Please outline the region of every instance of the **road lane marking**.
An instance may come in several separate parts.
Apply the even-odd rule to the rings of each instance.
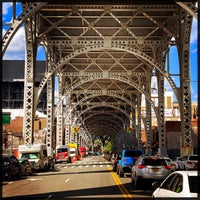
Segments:
[[[115,182],[119,188],[122,193],[124,198],[133,198],[132,194],[130,194],[124,186],[120,179],[119,178],[116,174],[112,169],[111,167],[107,167],[107,168],[112,176]]]
[[[26,179],[32,181],[42,180],[42,178],[28,178],[30,179]]]
[[[49,199],[54,195],[50,194],[52,195],[49,195],[47,199]]]
[[[69,178],[65,180],[65,184],[66,183],[71,179]]]

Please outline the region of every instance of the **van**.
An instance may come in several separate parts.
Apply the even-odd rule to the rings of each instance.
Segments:
[[[56,162],[55,160],[56,163],[61,162],[69,162],[68,151],[68,147],[65,145],[60,145],[56,147]]]
[[[49,167],[47,151],[47,146],[44,144],[32,144],[28,145],[19,145],[19,150],[20,158],[23,159],[23,158],[28,159],[28,160],[31,164],[34,171],[44,171],[48,170]]]

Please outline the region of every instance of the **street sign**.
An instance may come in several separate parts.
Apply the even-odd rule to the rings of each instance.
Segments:
[[[3,113],[2,116],[2,124],[5,125],[9,125],[10,123],[10,114],[12,113]]]

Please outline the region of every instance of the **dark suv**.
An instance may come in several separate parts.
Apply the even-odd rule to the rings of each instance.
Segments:
[[[13,156],[2,156],[1,164],[2,166],[2,178],[5,179],[12,180],[10,179],[16,178],[20,178],[21,174],[21,171],[20,164],[17,158],[16,157],[12,155]]]

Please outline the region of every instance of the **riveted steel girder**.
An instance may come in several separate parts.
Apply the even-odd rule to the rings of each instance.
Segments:
[[[84,122],[84,130],[88,140],[92,140],[91,131],[91,117],[95,112],[105,117],[104,112],[108,114],[119,121],[130,123],[130,110],[134,109],[139,114],[132,117],[137,118],[138,123],[133,123],[140,138],[141,121],[144,121],[147,137],[147,146],[151,146],[151,109],[153,108],[157,116],[161,113],[161,120],[159,124],[160,147],[165,147],[164,112],[163,85],[166,78],[174,92],[181,108],[181,113],[183,136],[183,145],[191,148],[190,120],[191,111],[189,65],[189,42],[192,18],[197,16],[195,2],[157,2],[125,1],[121,3],[102,1],[97,4],[90,2],[84,2],[75,3],[69,0],[60,4],[56,2],[34,3],[23,4],[24,9],[22,14],[14,20],[3,39],[3,53],[16,32],[22,24],[26,22],[27,56],[25,78],[26,82],[24,107],[26,111],[24,127],[26,127],[26,137],[27,143],[32,143],[32,124],[37,103],[44,86],[48,85],[48,112],[53,112],[53,80],[56,76],[63,75],[60,81],[59,100],[54,113],[48,114],[48,127],[53,126],[56,115],[58,128],[57,133],[58,138],[62,138],[64,120],[66,124],[65,142],[69,141],[71,120],[68,114],[79,116],[79,121]],[[181,88],[176,86],[170,73],[165,71],[163,61],[169,49],[169,45],[177,45],[179,50]],[[35,91],[34,84],[34,73],[35,50],[39,44],[44,45],[48,57],[47,62],[48,68],[39,86],[38,91]],[[159,80],[158,86],[159,90],[159,105],[157,109],[151,99],[151,78],[155,74]],[[141,115],[141,94],[145,95],[146,103],[146,116]],[[48,128],[47,144],[51,147],[53,130]],[[68,113],[64,115],[64,99],[66,99],[66,109]],[[112,127],[107,127],[108,134],[112,135]],[[127,139],[134,140],[125,134],[123,142]],[[29,22],[33,21],[35,25],[35,30]],[[72,140],[82,140],[78,136]],[[97,125],[94,132],[99,133]],[[139,149],[143,145],[139,141]],[[173,36],[176,41],[170,41]],[[105,108],[103,112],[99,108]]]

